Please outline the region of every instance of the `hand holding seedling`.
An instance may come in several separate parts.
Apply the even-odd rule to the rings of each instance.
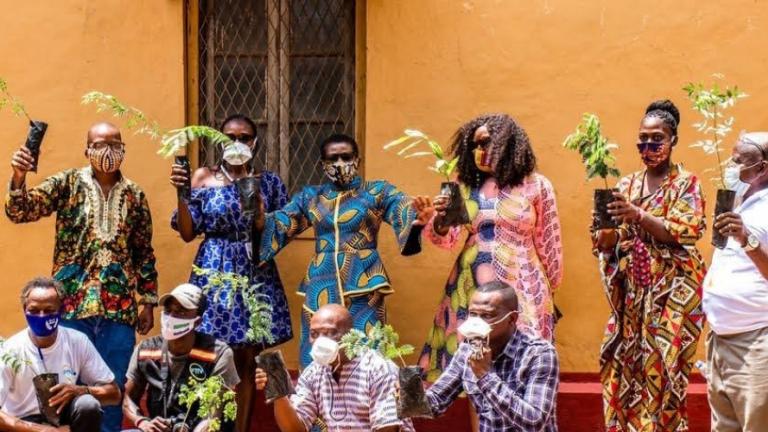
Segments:
[[[264,390],[268,382],[268,376],[264,370],[260,368],[257,368],[255,372],[255,381],[256,389],[259,390]]]
[[[181,188],[187,186],[189,179],[186,170],[182,165],[174,163],[172,167],[170,178],[170,182],[176,189]]]
[[[625,223],[638,223],[642,218],[644,211],[637,206],[627,201],[626,197],[622,194],[616,191],[613,195],[615,200],[607,205],[609,214],[614,218],[612,219]]]
[[[171,426],[168,420],[160,417],[155,417],[154,419],[141,421],[137,427],[139,429],[143,432],[171,432]]]
[[[60,415],[65,407],[75,398],[83,395],[87,392],[85,387],[72,384],[61,383],[52,387],[50,391],[51,392],[51,396],[49,400],[49,405],[54,408],[58,407],[56,412]]]
[[[488,347],[483,347],[482,352],[482,356],[470,355],[468,359],[469,364],[475,376],[478,380],[482,379],[491,369],[492,358],[491,349]]]
[[[745,246],[747,243],[748,233],[739,214],[732,212],[727,212],[717,216],[715,220],[714,227],[717,230],[724,236],[733,237],[741,246]]]
[[[12,181],[13,189],[17,189],[24,184],[27,173],[34,168],[34,158],[31,152],[24,146],[22,146],[13,154],[11,164],[13,170]]]
[[[435,211],[431,198],[427,196],[418,196],[413,199],[414,207],[417,213],[417,219],[412,225],[419,226],[425,226],[429,221],[432,217]]]

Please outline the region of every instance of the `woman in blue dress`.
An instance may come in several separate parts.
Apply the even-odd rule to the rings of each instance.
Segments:
[[[260,179],[261,198],[266,211],[277,211],[287,202],[286,187],[276,174],[266,171],[255,173],[250,162],[256,150],[256,126],[252,120],[242,114],[227,117],[220,130],[235,143],[224,148],[222,164],[215,167],[201,167],[193,173],[191,181],[191,196],[188,202],[179,198],[178,207],[172,217],[172,227],[179,232],[184,242],[190,242],[200,235],[204,236],[193,265],[205,270],[233,273],[250,278],[250,285],[258,285],[257,292],[269,298],[272,308],[272,334],[276,345],[292,339],[292,332],[288,304],[275,262],[269,261],[257,266],[250,258],[250,235],[253,219],[242,213],[235,180],[254,175]],[[254,356],[268,344],[249,341],[246,335],[249,328],[249,313],[241,291],[226,283],[220,286],[210,286],[207,274],[196,274],[193,270],[189,282],[208,289],[208,304],[198,331],[211,335],[229,344],[233,349],[238,374],[241,380],[237,390],[238,406],[237,430],[248,430],[255,386],[253,376],[255,369]],[[187,179],[184,168],[174,164],[170,182],[178,189],[186,184]]]

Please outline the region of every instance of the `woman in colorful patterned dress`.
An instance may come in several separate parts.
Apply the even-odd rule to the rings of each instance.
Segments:
[[[695,244],[705,230],[704,201],[698,178],[670,161],[671,153],[678,140],[679,112],[672,102],[666,100],[652,103],[647,109],[639,130],[637,146],[646,169],[625,177],[618,183],[619,190],[609,212],[623,224],[616,230],[599,230],[593,236],[611,312],[602,345],[600,359],[606,428],[610,432],[688,431],[686,397],[688,378],[704,318],[701,307],[704,262]]]
[[[467,318],[468,301],[476,286],[498,279],[516,289],[520,303],[519,329],[531,335],[552,341],[554,322],[553,293],[562,280],[562,250],[560,226],[554,192],[550,181],[535,171],[535,157],[526,132],[507,114],[492,114],[479,117],[462,126],[455,135],[452,152],[458,158],[458,177],[472,223],[464,227],[448,227],[441,222],[445,201],[439,196],[435,201],[436,214],[425,229],[425,235],[438,246],[450,248],[457,244],[463,230],[468,230],[468,236],[446,284],[444,297],[439,306],[420,360],[420,366],[426,371],[428,380],[434,381],[447,366],[458,345],[456,328]]]
[[[261,260],[270,260],[296,236],[311,226],[315,232],[315,252],[298,293],[305,297],[302,316],[302,330],[300,344],[300,361],[303,368],[310,364],[309,319],[319,307],[330,303],[345,304],[352,313],[354,328],[365,331],[377,323],[385,321],[384,296],[394,293],[377,249],[378,233],[383,221],[393,226],[402,255],[412,255],[421,251],[420,234],[428,218],[426,209],[420,205],[426,198],[412,199],[384,180],[364,181],[358,173],[359,151],[354,138],[337,133],[324,140],[320,147],[323,166],[328,181],[320,185],[306,186],[281,210],[269,213],[258,224],[262,229]]]
[[[223,150],[223,162],[217,168],[202,167],[193,172],[191,196],[188,203],[181,199],[172,218],[172,227],[178,231],[184,241],[189,242],[201,235],[205,235],[194,262],[195,266],[207,270],[232,273],[248,277],[251,284],[258,284],[257,292],[271,299],[274,346],[293,338],[287,301],[276,265],[271,260],[257,267],[249,255],[249,237],[254,218],[243,215],[239,200],[239,194],[234,181],[247,176],[257,176],[260,180],[262,202],[268,211],[279,210],[287,201],[286,187],[276,174],[266,171],[255,173],[251,167],[251,159],[256,150],[256,126],[251,119],[242,115],[232,115],[224,121],[221,131],[236,143]],[[208,293],[208,303],[198,330],[226,342],[233,348],[238,375],[242,379],[237,391],[238,403],[237,430],[247,430],[255,387],[252,377],[255,370],[254,356],[267,345],[262,343],[254,344],[247,339],[246,334],[249,328],[249,313],[241,291],[226,283],[219,287],[213,287]],[[174,164],[171,181],[174,186],[183,187],[188,180],[181,166]],[[205,288],[209,283],[207,275],[192,272],[189,282]]]

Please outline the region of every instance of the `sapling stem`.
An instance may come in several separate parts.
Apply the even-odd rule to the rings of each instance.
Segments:
[[[719,143],[717,130],[718,126],[717,121],[717,116],[718,112],[717,109],[717,105],[713,105],[713,116],[714,137],[713,144],[715,148],[715,153],[717,157],[718,163],[718,169],[720,173],[720,185],[723,189],[725,188],[724,181],[724,176],[722,160],[721,160]]]

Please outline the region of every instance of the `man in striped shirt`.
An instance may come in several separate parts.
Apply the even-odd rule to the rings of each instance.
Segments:
[[[310,322],[310,334],[313,361],[300,375],[294,396],[280,398],[274,401],[275,414],[278,425],[283,432],[306,432],[319,420],[331,431],[377,431],[382,432],[413,431],[410,421],[398,420],[395,395],[398,379],[396,366],[374,351],[368,351],[350,361],[338,347],[338,342],[352,327],[352,317],[346,308],[337,304],[330,304],[317,309]],[[256,369],[256,384],[258,389],[265,388],[268,377],[262,369]]]
[[[427,391],[427,397],[434,415],[442,415],[462,391],[466,392],[478,415],[480,432],[500,432],[507,431],[530,432],[556,432],[555,401],[558,383],[559,364],[555,348],[547,341],[530,337],[516,330],[516,322],[518,315],[518,302],[514,289],[501,282],[494,282],[478,286],[472,297],[469,307],[469,316],[479,318],[491,325],[487,346],[475,355],[475,347],[466,341],[462,343],[445,371]]]

